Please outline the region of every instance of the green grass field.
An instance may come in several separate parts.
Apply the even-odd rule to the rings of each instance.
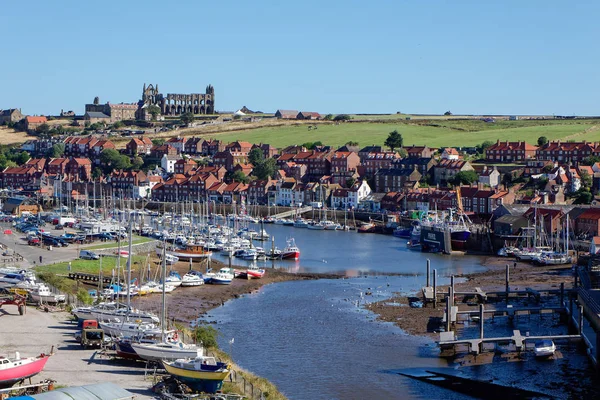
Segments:
[[[355,122],[336,124],[318,124],[318,129],[308,130],[307,125],[292,125],[288,126],[256,129],[206,135],[226,142],[242,140],[254,143],[268,143],[280,148],[289,145],[308,142],[321,141],[326,145],[339,146],[351,141],[357,141],[360,146],[383,144],[389,132],[397,129],[403,136],[405,146],[416,145],[427,145],[431,147],[460,146],[473,146],[486,141],[516,141],[523,140],[535,145],[539,136],[545,136],[551,140],[562,139],[566,140],[587,141],[600,140],[600,120],[533,120],[499,121],[495,123],[488,123],[478,120],[426,120],[366,122]]]
[[[119,246],[117,242],[104,242],[106,243],[91,246],[87,247],[83,247],[83,249],[88,250],[108,249],[115,248]],[[132,241],[132,245],[146,243],[155,240],[151,238],[138,236],[134,236]],[[128,241],[121,241],[121,249],[126,250],[128,246]]]
[[[116,272],[118,262],[117,257],[102,257],[102,260],[86,260],[78,259],[71,261],[71,272],[77,272],[93,274],[99,274],[101,263],[102,265],[103,276],[110,276],[114,268]],[[34,268],[38,272],[50,272],[55,274],[64,275],[68,274],[68,261],[54,264],[41,266]],[[139,271],[146,261],[146,256],[140,256],[133,256],[132,261],[132,271]],[[122,269],[126,267],[127,262],[127,258],[121,258],[120,263]]]

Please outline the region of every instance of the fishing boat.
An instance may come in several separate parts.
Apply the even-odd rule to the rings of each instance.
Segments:
[[[211,278],[211,283],[213,284],[224,285],[232,284],[231,283],[234,278],[235,274],[233,270],[229,268],[225,267],[226,268],[221,268],[219,272],[215,274]]]
[[[204,284],[204,279],[203,274],[197,271],[192,270],[188,272],[182,277],[181,284],[181,286],[185,287],[194,286],[198,286]]]
[[[195,245],[187,245],[185,248],[172,250],[167,250],[166,254],[173,256],[178,257],[178,259],[183,261],[194,260],[198,260],[212,256],[212,252],[204,249],[204,246],[193,244]],[[162,250],[158,249],[157,248],[157,252]]]
[[[401,226],[397,226],[393,232],[393,236],[406,239],[411,237],[412,228],[405,228]]]
[[[535,343],[534,352],[536,357],[541,357],[539,358],[553,356],[556,350],[556,346],[552,340],[542,340]]]
[[[54,303],[65,302],[66,298],[65,294],[58,294],[52,293],[50,289],[47,285],[41,283],[37,285],[37,288],[33,289],[30,294],[31,298],[36,302],[49,303]]]
[[[287,240],[287,244],[286,248],[282,251],[281,256],[282,259],[289,259],[298,260],[300,256],[300,251],[298,247],[296,246],[295,241],[293,238],[291,238]]]
[[[19,382],[36,375],[41,372],[52,353],[48,354],[41,354],[35,357],[21,358],[19,352],[16,352],[14,359],[0,356],[0,388],[8,388]]]
[[[224,381],[229,375],[230,371],[230,366],[222,362],[217,362],[214,357],[200,355],[190,359],[179,359],[172,362],[162,360],[162,363],[166,371],[173,376],[182,381],[192,389],[199,392],[210,393],[214,393],[221,389]]]

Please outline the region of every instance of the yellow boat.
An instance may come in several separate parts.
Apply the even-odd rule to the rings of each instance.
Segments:
[[[230,365],[221,362],[217,362],[214,357],[200,356],[193,359],[180,359],[170,362],[163,360],[162,363],[166,371],[173,376],[187,384],[191,388],[199,392],[214,393],[222,388],[223,381],[230,375]]]

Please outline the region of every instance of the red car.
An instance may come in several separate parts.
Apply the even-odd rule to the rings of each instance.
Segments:
[[[40,239],[38,238],[32,238],[28,241],[28,245],[32,246],[39,245],[40,243]]]

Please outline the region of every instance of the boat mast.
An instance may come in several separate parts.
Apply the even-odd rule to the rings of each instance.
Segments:
[[[129,320],[129,316],[131,300],[130,286],[131,276],[131,270],[132,248],[132,212],[129,215],[129,230],[128,232],[129,236],[128,249],[127,272],[127,283],[126,281],[127,289],[127,320]],[[121,255],[119,253],[118,258],[120,259]],[[120,231],[119,236],[120,238]]]
[[[166,303],[165,295],[166,287],[166,249],[163,245],[162,264],[162,300],[161,319],[160,324],[161,322],[161,334],[163,343],[165,339],[165,325]]]

